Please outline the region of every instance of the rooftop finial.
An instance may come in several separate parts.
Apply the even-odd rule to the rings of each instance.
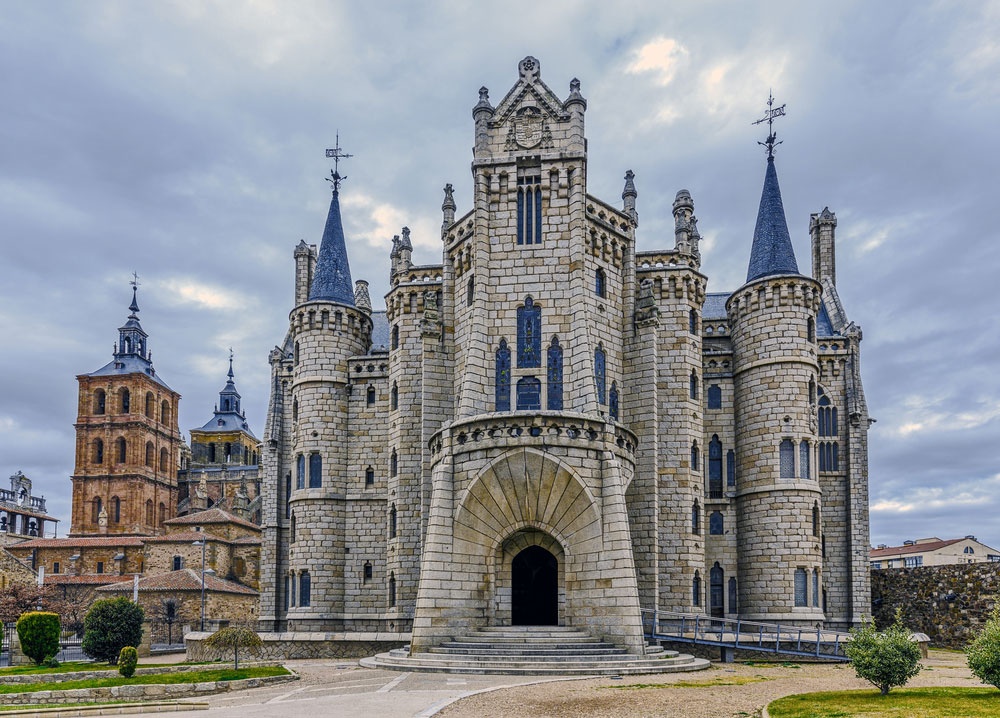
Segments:
[[[759,144],[767,148],[767,156],[769,160],[773,159],[775,147],[783,142],[776,141],[776,133],[773,132],[773,121],[775,117],[785,116],[785,105],[775,108],[773,106],[774,102],[773,93],[769,91],[768,107],[764,117],[753,122],[754,125],[760,124],[764,122],[768,123],[769,134],[765,142],[758,141]]]
[[[331,176],[326,180],[332,183],[334,192],[338,191],[341,182],[348,177],[339,175],[339,160],[349,158],[354,156],[342,151],[339,145],[339,129],[336,134],[336,146],[332,149],[326,149],[326,157],[335,159],[335,168],[330,174]]]
[[[133,297],[129,308],[132,317],[140,310],[137,304],[137,288],[139,285],[137,272],[133,272],[133,279],[129,282],[133,289]]]
[[[234,377],[233,366],[234,352],[231,346],[229,349],[229,367],[228,376],[231,381]]]

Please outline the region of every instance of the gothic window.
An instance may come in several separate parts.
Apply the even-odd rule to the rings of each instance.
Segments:
[[[123,463],[126,461],[127,453],[127,444],[124,437],[119,437],[116,441],[117,456],[116,458],[118,463]]]
[[[155,516],[154,511],[154,507],[153,503],[151,499],[147,499],[145,503],[145,524],[152,526],[154,522]]]
[[[787,439],[782,440],[779,446],[779,477],[783,479],[791,478],[795,478],[794,455],[794,444],[791,439]]]
[[[393,504],[390,511],[389,518],[389,538],[391,539],[396,538],[397,532],[397,527],[398,513],[395,504]]]
[[[467,284],[466,292],[466,296],[467,306],[472,306],[475,296],[475,277],[470,277]]]
[[[97,523],[99,519],[100,514],[102,510],[102,499],[99,497],[95,497],[92,501],[92,522]]]
[[[293,544],[296,542],[297,534],[297,522],[296,517],[293,512],[290,517],[289,528],[289,543]]]
[[[799,459],[800,467],[799,469],[801,478],[811,479],[810,448],[808,441],[802,440],[799,447],[800,453]]]
[[[597,393],[598,403],[602,405],[606,403],[606,356],[603,348],[603,344],[599,344],[594,353],[595,380]]]
[[[557,337],[553,337],[547,350],[547,410],[561,410],[563,406],[563,386],[562,382],[563,370],[563,352]]]
[[[496,351],[495,374],[495,411],[510,411],[511,364],[510,351],[505,339],[501,339],[499,346]]]
[[[617,420],[619,417],[619,395],[617,383],[613,380],[609,393],[609,414],[611,418]]]
[[[807,319],[807,340],[810,342],[815,342],[815,320],[811,317]]]
[[[155,418],[155,402],[153,394],[151,392],[147,392],[145,399],[145,416],[151,420]]]
[[[693,440],[691,447],[690,456],[691,471],[699,471],[700,459],[700,454],[697,442],[697,440]]]
[[[166,521],[167,514],[166,511],[166,505],[161,501],[158,506],[158,524],[161,525]]]
[[[692,601],[694,607],[701,607],[701,579],[700,574],[696,569],[692,584]]]
[[[101,415],[105,414],[106,408],[106,392],[102,389],[97,389],[94,394],[94,405],[93,410],[95,415]]]
[[[722,409],[722,394],[721,387],[716,384],[708,386],[707,395],[708,409]]]
[[[717,434],[713,436],[709,444],[709,464],[708,468],[709,488],[709,494],[711,498],[723,498],[722,451],[722,445]]]
[[[366,396],[366,404],[369,406],[373,406],[376,401],[376,391],[374,386],[369,385],[367,389]]]
[[[370,561],[366,561],[363,566],[363,582],[366,583],[373,578],[373,567]]]
[[[322,485],[322,459],[320,453],[311,453],[309,457],[309,488],[320,488]]]
[[[839,471],[838,443],[835,440],[830,442],[821,442],[819,445],[819,469],[821,472],[828,471]]]
[[[184,569],[184,562],[183,557],[179,555],[174,555],[172,565],[173,566],[172,570],[177,571]]]
[[[812,508],[812,535],[819,538],[820,532],[820,512],[817,501]]]
[[[373,486],[375,480],[373,467],[368,466],[365,471],[365,486],[368,487]]]
[[[696,500],[693,505],[691,514],[692,528],[691,526],[692,533],[700,535],[701,531],[700,518],[700,503]]]
[[[160,422],[163,424],[169,424],[171,412],[170,411],[170,405],[168,401],[165,400],[161,402],[160,413]]]
[[[727,451],[727,486],[732,487],[736,487],[736,470],[735,451],[731,449]]]
[[[292,417],[293,421],[298,421],[298,410],[299,408],[297,399],[294,399],[292,405]]]
[[[112,512],[111,521],[114,523],[120,523],[121,519],[121,501],[119,497],[116,496],[112,498],[111,504]]]
[[[818,569],[814,567],[812,574],[812,606],[818,608],[819,604],[819,580],[820,578]]]
[[[119,404],[120,412],[118,413],[126,414],[130,412],[130,391],[126,388],[121,388],[119,391]]]
[[[293,364],[297,366],[299,362],[300,351],[300,347],[299,342],[294,343],[293,356]]]
[[[710,570],[710,608],[715,616],[716,609],[722,615],[724,612],[724,571],[720,566],[719,562],[715,562],[713,566]]]
[[[518,177],[517,182],[518,187],[517,202],[517,245],[541,244],[542,240],[541,228],[542,220],[542,194],[540,182],[540,176],[530,176]]]
[[[830,436],[835,437],[838,435],[837,416],[837,410],[821,388],[817,390],[819,395],[818,432],[819,436]]]
[[[394,573],[390,573],[388,583],[388,605],[391,609],[396,606],[396,581]]]
[[[398,410],[398,399],[399,393],[398,386],[397,382],[394,382],[392,387],[390,396],[391,402],[391,410]]]
[[[797,607],[804,607],[808,606],[807,595],[807,571],[803,568],[796,568],[794,574],[794,605]]]
[[[296,489],[305,489],[306,465],[306,459],[304,454],[299,454],[296,459]]]
[[[145,448],[145,466],[152,468],[154,465],[154,460],[155,450],[152,442],[147,442]]]
[[[598,297],[602,298],[606,297],[606,275],[603,269],[598,268],[595,273],[595,293]]]
[[[697,334],[697,312],[692,308],[689,312],[689,334]]]
[[[737,582],[735,577],[731,577],[728,582],[729,613],[738,613]]]
[[[296,590],[296,582],[294,572],[292,572],[289,583],[290,589],[290,594],[289,598],[291,606],[295,607],[296,603],[296,598],[295,594]]]
[[[516,406],[518,410],[540,410],[541,406],[541,382],[535,377],[523,377],[517,382],[516,389]]]
[[[540,367],[541,355],[541,308],[535,305],[531,296],[525,298],[525,304],[517,309],[517,367],[522,368],[529,368]]]
[[[307,570],[303,570],[300,574],[299,579],[299,607],[309,607],[311,604],[311,581],[309,572]]]
[[[392,328],[391,337],[391,349],[398,349],[399,343],[399,329],[398,325]]]
[[[224,445],[224,463],[230,463],[232,459],[232,447],[230,442],[226,442]]]
[[[292,487],[291,472],[287,472],[285,479],[285,515],[286,519],[290,517],[290,503]]]
[[[397,453],[394,448],[390,456],[390,476],[394,478],[397,474],[398,468],[398,458]]]
[[[104,464],[104,442],[100,439],[96,439],[93,443],[93,462],[98,465]]]
[[[709,531],[710,535],[724,535],[724,517],[721,511],[715,511],[710,515],[709,524]]]
[[[698,399],[698,377],[696,372],[692,370],[689,380],[689,394],[691,399]]]

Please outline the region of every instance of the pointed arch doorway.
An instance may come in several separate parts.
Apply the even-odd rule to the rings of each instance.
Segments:
[[[558,561],[552,553],[537,544],[522,549],[511,561],[511,625],[558,625]]]

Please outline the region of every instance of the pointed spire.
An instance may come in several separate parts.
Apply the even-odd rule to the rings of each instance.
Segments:
[[[339,191],[335,186],[333,193],[308,300],[323,300],[336,302],[354,307],[354,294],[339,203]]]
[[[227,381],[219,396],[219,403],[215,413],[231,413],[240,414],[240,404],[241,396],[236,388],[234,380],[233,362],[234,354],[232,348],[230,348],[229,363],[229,369],[227,375]]]
[[[622,195],[624,212],[628,215],[634,225],[638,226],[638,215],[636,209],[636,205],[637,191],[634,182],[634,173],[630,168],[625,175],[625,184]]]
[[[115,349],[114,356],[118,359],[125,357],[137,357],[148,362],[147,351],[147,342],[148,336],[141,326],[138,316],[139,309],[137,301],[137,288],[139,284],[137,275],[133,273],[133,279],[130,283],[133,290],[133,296],[129,308],[129,314],[125,324],[119,328],[119,339]]]
[[[781,274],[799,274],[798,268],[788,230],[773,155],[767,157],[767,166],[754,234],[747,276],[747,282],[766,276]]]

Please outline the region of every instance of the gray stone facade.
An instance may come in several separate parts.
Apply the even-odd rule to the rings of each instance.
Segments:
[[[320,252],[302,242],[295,250],[295,299],[288,335],[271,353],[272,391],[262,454],[261,628],[266,631],[329,632],[411,631],[414,651],[487,624],[550,623],[577,626],[639,653],[642,645],[642,611],[654,608],[842,628],[857,623],[868,607],[867,411],[859,373],[860,330],[846,318],[834,284],[834,216],[828,209],[812,217],[814,277],[766,268],[733,293],[708,294],[691,194],[682,189],[674,201],[675,245],[662,251],[636,252],[637,192],[629,171],[619,208],[587,194],[586,100],[576,79],[562,101],[541,81],[537,59],[522,59],[516,84],[494,108],[484,87],[474,110],[473,207],[459,217],[449,184],[443,205],[442,264],[413,266],[409,229],[394,239],[385,312],[372,312],[365,282],[358,282],[354,303],[314,297]],[[337,276],[349,278],[336,188],[323,242],[325,257],[344,256]],[[772,165],[764,197],[783,214]]]

